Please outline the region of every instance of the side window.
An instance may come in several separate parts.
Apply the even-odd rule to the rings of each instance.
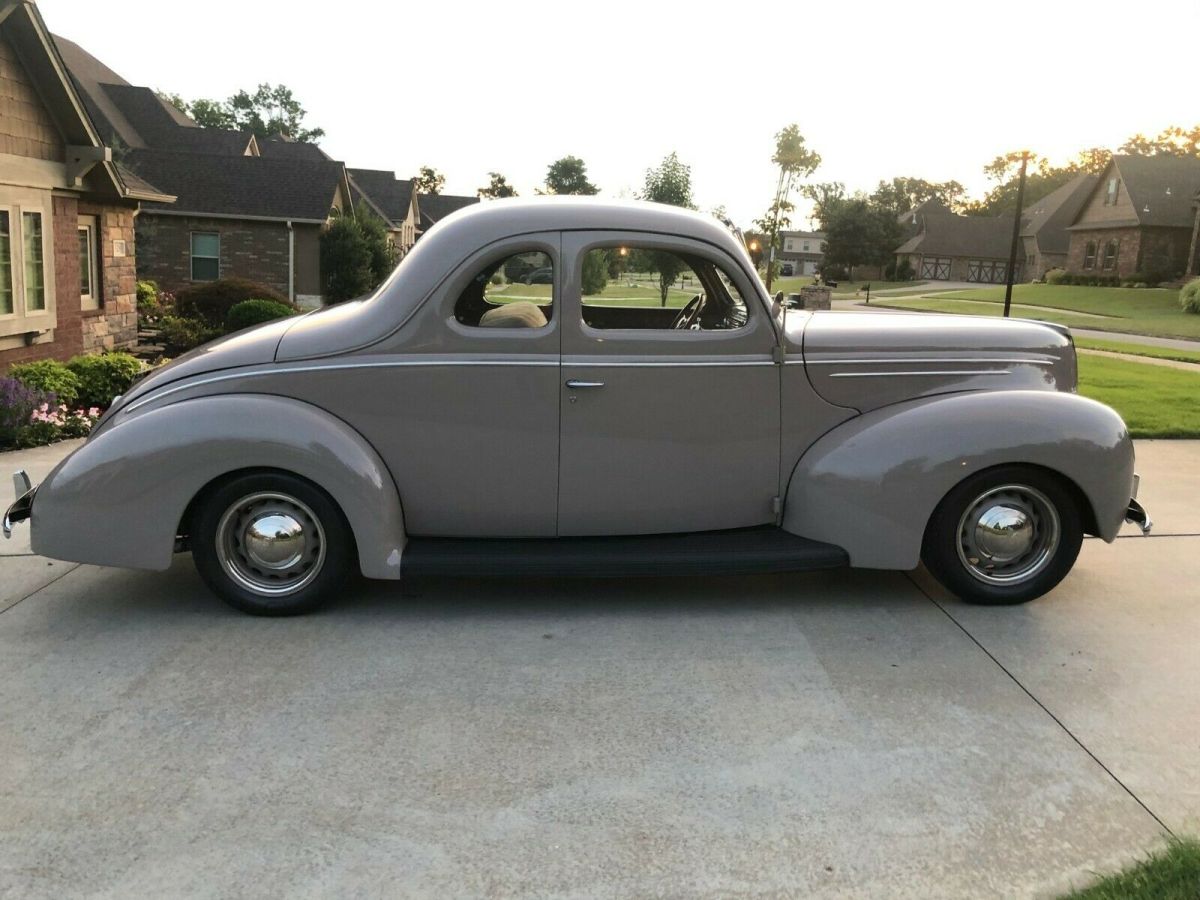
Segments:
[[[581,273],[582,314],[586,325],[599,329],[682,330],[729,330],[744,327],[749,319],[747,305],[736,286],[715,264],[699,256],[636,246],[621,246],[590,250],[584,258]]]
[[[455,319],[462,324],[473,327],[510,328],[540,328],[546,326],[552,317],[554,301],[554,266],[549,254],[539,251],[529,251],[509,256],[489,264],[478,271],[456,300],[454,311]]]
[[[193,232],[190,237],[191,281],[208,281],[220,279],[220,233],[211,233]]]

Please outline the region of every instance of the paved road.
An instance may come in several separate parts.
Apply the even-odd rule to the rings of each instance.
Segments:
[[[476,896],[728,896],[947,897],[1047,895],[1159,845],[1165,832],[1200,833],[1200,442],[1141,442],[1142,497],[1159,522],[1155,537],[1086,542],[1076,573],[1048,598],[1017,609],[972,608],[947,597],[921,575],[845,571],[786,577],[519,583],[454,580],[348,586],[341,602],[323,614],[288,621],[244,618],[207,595],[185,556],[166,574],[57,565],[29,555],[0,559],[0,579],[10,604],[0,619],[0,897]]]

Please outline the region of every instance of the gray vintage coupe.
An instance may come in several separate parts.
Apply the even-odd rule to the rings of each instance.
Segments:
[[[30,518],[34,552],[63,560],[163,570],[186,548],[211,589],[244,612],[273,615],[305,612],[338,593],[355,568],[370,578],[398,579],[411,574],[616,576],[778,571],[840,566],[911,570],[921,562],[964,600],[985,603],[1025,602],[1052,589],[1074,564],[1085,533],[1111,541],[1126,518],[1150,529],[1135,495],[1134,452],[1125,424],[1113,410],[1076,394],[1076,353],[1066,328],[1032,322],[914,314],[806,313],[768,296],[738,235],[710,217],[661,205],[549,198],[488,202],[451,215],[430,230],[373,296],[234,334],[160,368],[115,402],[88,440],[34,489],[23,475],[4,528]]]

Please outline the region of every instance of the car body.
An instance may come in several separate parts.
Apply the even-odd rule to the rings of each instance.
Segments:
[[[215,341],[153,372],[112,405],[87,441],[10,511],[12,522],[31,517],[33,551],[64,560],[162,570],[187,546],[213,589],[246,611],[281,614],[310,609],[352,568],[379,580],[415,573],[611,575],[780,570],[836,565],[911,570],[923,560],[960,595],[985,602],[1016,602],[1043,593],[1067,573],[1085,531],[1111,542],[1127,515],[1137,519],[1133,448],[1125,425],[1113,410],[1077,395],[1075,350],[1066,328],[1027,321],[916,314],[803,312],[767,295],[739,235],[711,217],[663,205],[578,198],[491,201],[448,216],[431,229],[372,296],[261,326]],[[616,294],[657,295],[658,283],[623,274],[626,259],[652,265],[667,256],[690,267],[705,292],[673,301],[664,276],[661,305]],[[512,260],[550,269],[551,285],[538,289],[496,277]],[[589,258],[622,273],[592,298],[583,293]]]
[[[780,268],[780,275],[783,277],[793,276],[794,272],[794,266],[790,263],[783,263]]]
[[[530,272],[523,280],[524,283],[532,285],[539,284],[551,284],[553,281],[553,269],[550,267],[540,267]]]

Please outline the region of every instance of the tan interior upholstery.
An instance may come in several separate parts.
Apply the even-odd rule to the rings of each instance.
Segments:
[[[528,328],[540,328],[547,325],[547,320],[541,309],[531,301],[514,301],[490,310],[480,318],[479,325],[483,327]]]

